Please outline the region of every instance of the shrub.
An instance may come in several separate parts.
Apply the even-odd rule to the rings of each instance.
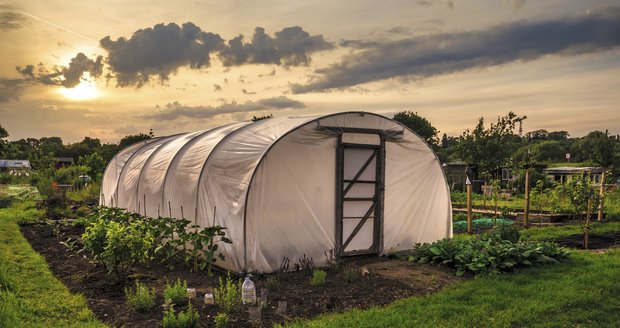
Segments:
[[[174,304],[178,305],[186,303],[188,298],[187,295],[187,282],[185,281],[181,282],[179,277],[176,282],[172,286],[166,282],[166,287],[164,291],[164,300],[170,300]]]
[[[512,224],[499,224],[494,227],[489,233],[490,237],[495,239],[499,241],[504,240],[509,241],[513,243],[517,243],[520,238],[520,234],[519,229],[516,225]]]
[[[504,240],[497,240],[488,236],[482,236],[477,238],[462,240],[445,239],[429,244],[416,244],[408,260],[423,263],[438,263],[448,265],[456,271],[456,275],[460,276],[467,272],[475,274],[498,273],[508,271],[517,266],[530,266],[537,263],[555,263],[566,258],[570,254],[555,243],[543,242],[522,242],[514,243]]]
[[[146,234],[144,234],[141,228],[138,224],[134,223],[126,226],[116,222],[109,222],[106,237],[106,243],[104,251],[101,255],[102,259],[109,271],[113,271],[120,275],[124,275],[136,264],[140,262],[147,262],[148,251],[152,244],[152,239]]]
[[[319,270],[314,270],[310,282],[312,286],[323,286],[325,283],[327,273],[325,271]]]
[[[222,328],[226,327],[227,324],[229,319],[228,315],[225,313],[219,313],[214,317],[215,327],[218,328]]]
[[[155,299],[155,289],[149,290],[147,286],[143,284],[136,280],[135,285],[135,291],[129,288],[125,288],[125,294],[128,304],[134,309],[138,311],[145,311],[153,307]]]
[[[230,274],[229,273],[226,280],[225,283],[221,277],[219,279],[219,287],[214,288],[214,302],[220,306],[226,314],[230,314],[235,312],[241,304],[241,281],[235,282],[230,278]]]
[[[199,315],[197,311],[193,309],[193,308],[190,302],[187,310],[181,311],[176,315],[173,305],[164,305],[168,308],[164,310],[164,316],[162,322],[162,326],[165,328],[192,328],[198,326]]]
[[[351,267],[345,266],[342,271],[343,278],[345,282],[350,283],[354,282],[355,281],[359,278],[360,274],[357,269]]]

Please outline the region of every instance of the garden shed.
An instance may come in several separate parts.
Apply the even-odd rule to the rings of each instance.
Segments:
[[[298,116],[271,118],[253,122],[236,123],[207,130],[150,139],[128,147],[117,154],[108,165],[103,178],[100,205],[122,208],[148,216],[168,216],[187,219],[199,226],[222,225],[233,243],[220,246],[226,260],[215,263],[220,267],[240,272],[272,272],[278,269],[284,257],[294,263],[304,255],[320,266],[326,264],[326,254],[336,254],[341,257],[365,254],[383,255],[411,248],[415,243],[435,241],[452,235],[450,193],[439,161],[429,146],[416,134],[399,123],[380,115],[363,112],[346,112],[322,116]]]

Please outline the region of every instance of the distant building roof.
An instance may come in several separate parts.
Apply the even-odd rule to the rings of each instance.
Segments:
[[[603,173],[604,169],[600,167],[555,167],[543,169],[543,172],[549,174],[554,174],[559,175],[557,174],[569,175],[582,173],[589,172],[594,174],[598,174]]]
[[[29,160],[6,160],[0,159],[0,168],[31,168],[31,165]]]

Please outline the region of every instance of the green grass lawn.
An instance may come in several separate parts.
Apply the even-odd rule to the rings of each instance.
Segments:
[[[299,321],[291,324],[292,327],[620,327],[620,285],[618,281],[620,269],[620,250],[616,249],[602,254],[598,254],[584,251],[575,251],[570,260],[556,265],[545,265],[527,269],[523,269],[511,274],[485,276],[448,287],[439,293],[424,297],[416,297],[398,301],[384,308],[374,308],[367,310],[357,310],[335,315],[325,315],[311,321]]]
[[[575,250],[568,261],[555,265],[546,265],[525,269],[520,269],[513,273],[500,275],[483,276],[461,284],[451,286],[436,294],[424,297],[416,297],[398,301],[384,308],[374,308],[367,310],[359,310],[333,315],[325,315],[311,321],[299,321],[292,323],[291,327],[620,327],[620,249],[612,249],[603,254]],[[563,226],[533,227],[521,231],[522,238],[533,240],[550,240],[582,233],[578,225]],[[591,234],[600,234],[620,231],[620,222],[600,223],[594,222],[592,226]],[[455,239],[466,239],[474,237],[466,234],[456,234]]]
[[[0,210],[0,327],[106,327],[97,321],[87,306],[84,298],[70,293],[68,289],[52,275],[45,260],[32,249],[19,230],[18,222],[31,220],[39,214],[36,210],[25,208],[29,205],[25,203],[12,208]]]
[[[527,229],[521,230],[521,234],[522,238],[526,238],[532,240],[552,240],[576,234],[583,234],[583,232],[578,224],[574,225],[556,226],[534,227],[530,227]],[[620,232],[620,222],[611,222],[603,223],[593,222],[591,225],[590,235],[605,234],[605,233]]]

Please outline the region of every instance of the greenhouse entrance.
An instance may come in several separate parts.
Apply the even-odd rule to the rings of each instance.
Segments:
[[[336,241],[340,256],[347,256],[380,253],[384,177],[384,153],[385,145],[383,140],[378,133],[343,133],[339,139],[337,155],[337,190]]]

